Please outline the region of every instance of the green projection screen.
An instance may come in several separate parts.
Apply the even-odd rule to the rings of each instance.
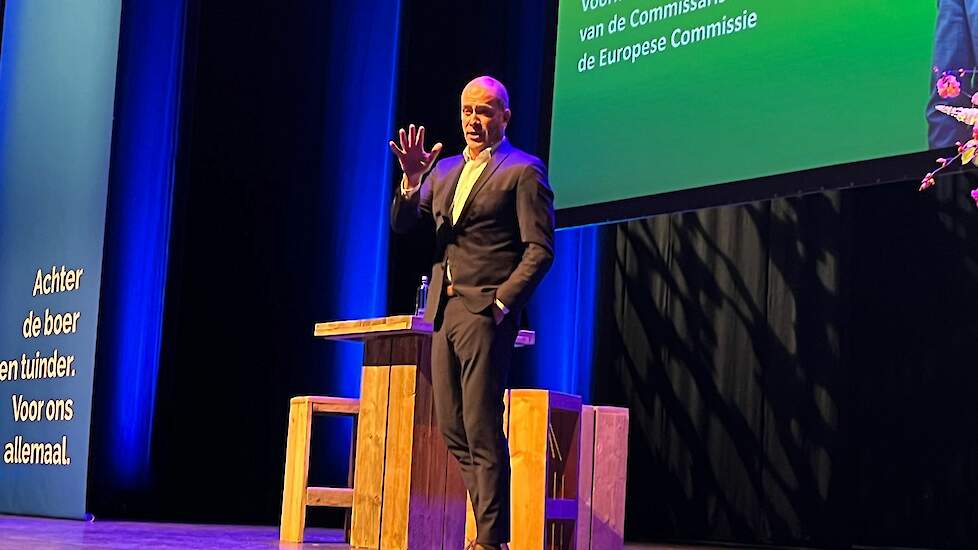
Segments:
[[[934,0],[895,1],[885,0],[562,0],[559,4],[550,163],[550,175],[559,210],[690,189],[827,166],[928,150],[926,110],[930,98],[937,4]]]

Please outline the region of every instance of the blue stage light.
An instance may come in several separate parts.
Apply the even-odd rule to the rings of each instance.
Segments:
[[[184,1],[146,0],[125,3],[122,19],[110,179],[100,331],[98,376],[107,378],[100,404],[108,409],[105,438],[109,464],[99,466],[121,488],[137,488],[149,483],[150,449],[161,341],[180,109],[185,13]]]
[[[397,77],[401,1],[386,0],[373,2],[336,3],[331,18],[331,60],[327,67],[329,87],[325,98],[327,119],[323,125],[326,132],[323,176],[324,202],[321,206],[329,235],[320,260],[320,270],[329,283],[316,298],[322,308],[322,320],[357,319],[387,315],[389,210],[392,193],[392,158],[386,143],[392,134]],[[326,343],[324,388],[331,396],[359,397],[363,346],[355,343]],[[346,471],[351,429],[334,430],[322,440],[328,449],[328,468],[335,477]]]
[[[591,226],[557,231],[555,245],[555,261],[550,271],[535,293],[530,305],[530,320],[538,335],[536,345],[529,350],[530,360],[525,378],[535,387],[581,395],[585,403],[589,400],[592,361],[597,271],[599,249],[598,226]]]
[[[335,53],[329,67],[331,84],[326,98],[328,119],[323,128],[334,135],[325,140],[324,162],[328,163],[323,170],[327,202],[321,206],[332,217],[331,248],[324,251],[326,264],[333,270],[333,283],[326,298],[331,304],[332,319],[353,319],[386,315],[389,220],[391,193],[391,156],[386,144],[392,132],[396,88],[399,36],[400,0],[376,2],[342,4],[333,15],[331,51]],[[330,391],[337,395],[358,397],[363,346],[339,344],[329,344],[334,350],[330,374]],[[343,52],[359,52],[353,56]]]

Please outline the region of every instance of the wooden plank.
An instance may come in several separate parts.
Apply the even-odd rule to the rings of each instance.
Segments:
[[[549,391],[550,406],[551,410],[558,410],[576,412],[580,412],[582,405],[582,401],[580,396],[558,392]]]
[[[430,337],[427,335],[408,334],[390,338],[392,342],[389,365],[421,365],[422,361],[423,350],[427,350],[428,357],[424,358],[427,362],[430,362]]]
[[[447,450],[436,426],[428,356],[430,352],[427,342],[419,342],[415,352],[419,366],[409,365],[393,366],[391,376],[391,395],[389,403],[389,421],[381,538],[381,548],[385,550],[403,550],[419,548],[440,548],[444,539],[445,494]]]
[[[398,337],[378,337],[369,340],[363,344],[363,368],[376,366],[383,367],[388,367],[394,363],[391,360],[391,352],[393,343]]]
[[[465,498],[465,541],[467,545],[475,541],[477,536],[477,526],[475,522],[473,502],[472,504],[471,496],[466,491]]]
[[[438,430],[432,407],[431,423],[426,429],[430,432],[431,450],[428,456],[430,460],[428,468],[429,475],[428,482],[428,489],[424,492],[429,496],[426,504],[427,520],[424,525],[431,535],[430,540],[430,545],[425,547],[437,550],[443,548],[447,538],[446,531],[446,517],[459,515],[453,511],[452,506],[462,512],[463,506],[459,501],[464,494],[464,489],[459,493],[453,494],[449,492],[450,486],[447,479],[449,462],[455,460],[450,454]],[[461,548],[465,540],[459,535],[452,543],[444,547],[454,549]],[[451,533],[460,533],[460,529],[456,528]],[[457,524],[462,525],[460,519]],[[414,542],[413,538],[408,542]]]
[[[438,430],[434,406],[434,394],[431,382],[430,353],[430,338],[414,336],[417,346],[415,361],[417,365],[414,400],[414,443],[412,449],[411,500],[408,524],[408,549],[418,548],[441,549],[444,538],[445,495],[446,481],[446,463],[449,458],[447,448]],[[452,548],[460,548],[461,541]]]
[[[577,493],[578,503],[577,550],[588,550],[592,547],[590,541],[591,531],[591,515],[593,484],[594,441],[595,419],[595,407],[586,405],[582,409],[581,423],[582,427],[580,450],[580,468]]]
[[[432,326],[422,318],[408,315],[398,315],[385,317],[354,320],[324,322],[316,323],[314,327],[314,336],[337,340],[360,340],[385,333],[390,335],[414,332],[427,333],[432,332]]]
[[[603,550],[622,550],[623,544],[628,447],[628,435],[629,413],[628,409],[615,407],[595,407],[594,486],[591,519],[591,548]]]
[[[312,415],[311,407],[308,402],[294,402],[290,403],[282,511],[280,530],[280,540],[286,542],[302,542],[306,516],[306,487],[308,480],[311,419]]]
[[[511,550],[540,550],[544,548],[547,465],[549,418],[549,396],[546,390],[511,390],[510,395],[509,422],[509,441],[512,473],[511,492],[512,541],[510,545]]]
[[[358,426],[358,420],[359,416],[352,416],[352,430],[348,461],[349,466],[347,476],[347,487],[354,488],[356,469],[356,453]],[[348,541],[350,540],[352,525],[352,505],[344,515],[344,540]]]
[[[351,398],[330,397],[320,396],[301,396],[292,398],[291,403],[299,402],[303,402],[311,404],[313,414],[330,414],[348,416],[356,416],[359,412],[359,399]]]
[[[307,506],[337,507],[344,508],[353,508],[354,493],[352,488],[312,487],[308,487],[306,494],[306,498]]]
[[[380,546],[382,550],[407,550],[410,519],[412,470],[414,438],[415,392],[417,366],[391,366],[391,380],[388,415],[388,431],[384,478],[383,509]]]
[[[377,549],[380,541],[384,472],[385,448],[387,437],[388,405],[391,371],[390,367],[365,367],[362,372],[360,411],[357,424],[356,463],[354,479],[354,500],[351,527],[351,545],[358,548]]]
[[[362,341],[382,336],[413,334],[431,335],[433,329],[432,324],[420,317],[404,315],[357,320],[322,322],[314,324],[313,336],[333,340]],[[535,332],[528,330],[519,330],[514,347],[535,346]]]
[[[545,501],[545,516],[547,520],[560,521],[574,521],[577,517],[577,508],[578,504],[576,499],[547,498]]]
[[[509,418],[511,395],[511,390],[507,389],[504,393],[503,400],[504,400],[503,421],[503,430],[508,442],[509,432]]]

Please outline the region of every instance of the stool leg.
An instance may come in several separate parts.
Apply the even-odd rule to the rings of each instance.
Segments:
[[[302,542],[306,516],[306,506],[312,413],[312,405],[307,401],[290,402],[289,424],[287,444],[280,537],[282,542]]]
[[[350,452],[349,453],[348,480],[347,487],[353,487],[355,479],[356,453],[359,415],[353,417]],[[344,539],[347,543],[351,542],[352,532],[352,507],[346,510],[344,520]]]

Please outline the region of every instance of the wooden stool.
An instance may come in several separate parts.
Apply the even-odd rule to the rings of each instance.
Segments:
[[[581,445],[581,400],[579,396],[545,390],[516,389],[505,392],[504,430],[508,438],[511,466],[511,550],[573,550],[577,544],[578,494]],[[466,540],[474,540],[476,528],[469,503],[466,525]]]
[[[308,480],[310,445],[312,418],[313,414],[327,414],[353,417],[355,424],[360,410],[360,403],[358,399],[312,396],[302,396],[291,399],[290,405],[280,537],[282,542],[302,542],[306,516],[306,506],[321,506],[347,508],[353,509],[354,488],[308,487]]]

